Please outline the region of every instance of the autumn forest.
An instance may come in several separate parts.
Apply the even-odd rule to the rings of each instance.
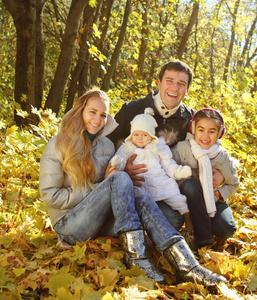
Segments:
[[[0,5],[0,100],[0,155],[1,159],[0,180],[0,299],[116,300],[157,299],[257,299],[257,167],[257,0],[48,0],[1,0]],[[194,71],[194,82],[184,103],[196,110],[206,106],[218,109],[224,117],[227,132],[221,142],[235,161],[241,185],[236,193],[228,202],[233,212],[238,231],[220,247],[199,250],[197,256],[201,264],[213,271],[226,277],[230,283],[219,285],[216,293],[212,294],[202,286],[191,283],[176,283],[174,271],[158,250],[152,247],[152,256],[165,275],[168,284],[157,284],[138,268],[126,269],[122,261],[123,253],[118,239],[103,237],[67,248],[59,247],[47,213],[45,204],[41,201],[38,186],[40,159],[47,143],[56,133],[63,115],[69,110],[84,91],[92,87],[97,87],[107,92],[111,101],[111,115],[115,115],[124,102],[139,98],[156,89],[160,68],[164,63],[176,59],[186,62]]]

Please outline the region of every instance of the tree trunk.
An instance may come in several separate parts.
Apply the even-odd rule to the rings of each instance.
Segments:
[[[91,31],[92,21],[94,14],[95,8],[91,7],[89,4],[85,7],[84,12],[84,27],[83,25],[84,30],[81,39],[81,43],[79,52],[78,56],[78,60],[75,68],[72,75],[72,79],[70,83],[67,100],[66,110],[65,112],[69,111],[72,108],[75,96],[78,90],[78,84],[81,72],[82,72],[83,66],[86,62],[87,63],[86,59],[86,55],[88,52],[88,45],[87,43],[89,39],[90,41],[89,35],[89,31]]]
[[[119,38],[113,53],[112,56],[108,70],[103,79],[102,87],[102,90],[107,91],[109,87],[110,81],[114,73],[118,59],[121,47],[122,47],[123,41],[125,36],[126,30],[127,25],[129,16],[131,9],[131,0],[127,0],[122,24],[120,33]]]
[[[214,26],[213,31],[211,37],[211,47],[210,64],[210,78],[212,90],[214,93],[215,89],[215,79],[214,56],[214,48],[215,42],[214,40],[216,29]],[[218,5],[218,7],[217,12],[215,18],[218,19],[219,14],[220,10],[223,0],[221,0]]]
[[[239,9],[240,0],[236,0],[234,11],[232,15],[233,20],[232,21],[231,36],[229,48],[226,58],[225,63],[224,71],[223,75],[223,79],[226,83],[227,79],[227,78],[229,67],[230,61],[232,54],[234,44],[235,40],[235,30],[237,15],[238,7]]]
[[[15,101],[21,105],[21,109],[28,112],[29,116],[25,119],[15,113],[14,119],[18,126],[25,125],[35,121],[35,115],[31,114],[31,106],[35,106],[35,68],[36,46],[36,0],[3,0],[3,3],[13,18],[16,29],[17,37],[17,43],[15,75]]]
[[[249,49],[250,45],[250,42],[255,30],[257,22],[257,14],[254,20],[248,33],[247,37],[245,41],[244,47],[241,54],[241,57],[238,63],[239,66],[242,66],[244,61],[246,60],[246,55],[248,59],[249,57],[249,53],[247,53]]]
[[[111,11],[113,4],[113,0],[103,0],[102,10],[99,22],[99,30],[101,33],[101,39],[96,39],[95,44],[95,45],[102,54],[104,54],[105,42],[108,28],[111,15]],[[96,84],[98,76],[99,76],[101,70],[101,66],[102,62],[98,60],[99,61],[93,62],[91,64],[91,73],[92,75],[91,80],[91,84],[94,85]]]
[[[85,62],[82,67],[82,71],[81,71],[78,89],[79,96],[85,92],[85,89],[87,89],[91,87],[91,65],[93,60],[97,58],[93,58],[89,51],[87,50]],[[93,24],[98,24],[99,16],[102,6],[102,0],[98,1],[98,4],[94,17],[91,21],[90,28],[92,28]],[[93,31],[91,29],[88,35],[88,41],[90,41],[90,44],[94,44],[93,41],[92,35]]]
[[[43,97],[43,84],[44,76],[45,54],[45,50],[43,36],[43,11],[46,0],[36,0],[36,21],[37,19],[36,26],[36,55],[35,62],[36,60],[35,69],[35,107],[39,109],[40,108],[41,108]]]
[[[199,0],[195,1],[194,0],[193,9],[193,10],[188,24],[184,32],[179,48],[177,52],[177,58],[181,60],[184,52],[191,32],[193,27],[196,22],[198,14],[199,8]]]
[[[65,32],[63,36],[61,47],[61,52],[60,54],[56,72],[47,100],[45,104],[45,108],[49,108],[58,115],[60,109],[61,103],[63,99],[64,94],[67,83],[73,57],[74,50],[74,46],[76,39],[80,21],[81,16],[89,0],[73,0],[72,2],[67,20]]]
[[[139,52],[138,65],[138,71],[139,75],[143,76],[144,65],[146,49],[147,49],[147,44],[146,39],[148,35],[149,29],[148,31],[147,21],[148,7],[148,3],[146,0],[145,4],[143,1],[142,4],[144,9],[144,13],[142,15],[143,22],[143,26],[141,34],[142,35],[141,40],[140,48]]]

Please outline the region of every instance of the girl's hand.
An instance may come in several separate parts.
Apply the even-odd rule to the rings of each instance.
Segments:
[[[111,175],[118,171],[116,166],[112,166],[110,163],[107,167],[104,178],[105,179]]]

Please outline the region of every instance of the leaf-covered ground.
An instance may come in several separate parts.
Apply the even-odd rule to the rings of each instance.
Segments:
[[[211,294],[202,286],[190,283],[184,283],[176,284],[174,272],[161,254],[150,245],[152,258],[165,274],[167,281],[166,285],[158,284],[145,276],[145,272],[136,268],[127,271],[122,261],[123,252],[120,246],[119,240],[105,237],[87,241],[70,248],[59,247],[56,237],[50,226],[46,222],[41,231],[33,232],[35,221],[39,224],[44,216],[36,215],[34,220],[28,218],[18,226],[13,222],[5,222],[5,218],[1,216],[0,285],[0,299],[29,299],[92,300],[101,299],[105,300],[122,299],[227,299],[235,300],[240,299],[257,299],[257,204],[252,196],[250,203],[243,203],[238,195],[231,198],[231,203],[238,228],[237,233],[222,246],[217,245],[213,248],[218,251],[203,249],[198,254],[200,263],[213,271],[223,275],[229,280],[229,284],[221,284],[218,288],[216,294]]]
[[[257,203],[256,192],[257,180],[255,143],[256,137],[249,134],[236,133],[224,142],[225,148],[231,150],[238,161],[238,171],[241,183],[236,195],[231,198],[229,202],[237,224],[237,233],[223,245],[216,244],[213,249],[204,249],[197,254],[201,264],[210,269],[225,276],[229,280],[229,284],[218,285],[217,294],[210,294],[204,287],[189,283],[176,284],[174,272],[161,254],[152,245],[150,248],[153,259],[166,276],[167,284],[161,285],[146,277],[144,271],[136,269],[127,270],[122,262],[123,254],[118,240],[104,237],[96,240],[91,240],[68,249],[63,248],[58,245],[56,236],[51,228],[45,206],[40,199],[38,187],[38,178],[40,158],[47,142],[56,133],[58,122],[53,114],[36,112],[41,121],[39,126],[33,126],[26,130],[19,130],[16,125],[11,126],[2,118],[0,137],[1,166],[0,173],[0,300],[28,299],[91,300],[101,299],[105,300],[122,299],[126,300],[147,299],[229,299],[233,300],[242,299],[257,299]],[[236,139],[237,143],[232,143],[231,138]],[[257,113],[251,113],[253,117]]]

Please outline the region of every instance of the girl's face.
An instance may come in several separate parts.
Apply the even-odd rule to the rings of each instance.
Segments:
[[[97,97],[92,97],[90,98],[89,98],[86,105],[83,110],[82,115],[84,124],[88,133],[93,134],[95,134],[103,128],[107,122],[107,118],[109,111],[109,103]]]
[[[132,137],[132,143],[136,146],[140,148],[144,148],[146,146],[150,143],[152,139],[150,135],[146,132],[141,130],[137,130],[133,132]]]
[[[194,134],[196,142],[204,149],[208,149],[217,141],[219,132],[219,125],[216,123],[214,119],[210,119],[205,118],[201,119],[196,123],[195,134]]]

